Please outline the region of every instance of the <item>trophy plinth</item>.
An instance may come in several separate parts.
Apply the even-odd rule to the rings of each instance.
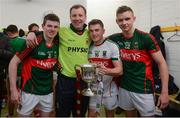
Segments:
[[[92,82],[93,81],[96,79],[96,68],[97,68],[96,64],[95,64],[89,63],[91,64],[76,65],[75,64],[75,68],[76,70],[78,66],[80,69],[80,73],[82,77],[82,80],[86,82],[88,86],[88,88],[83,90],[82,93],[84,96],[94,96],[94,94],[91,89],[90,86],[90,85]]]

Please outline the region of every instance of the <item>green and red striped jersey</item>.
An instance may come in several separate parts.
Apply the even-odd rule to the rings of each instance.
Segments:
[[[151,54],[156,52],[160,50],[160,49],[154,37],[151,35],[147,33],[145,33],[139,30],[135,29],[133,36],[134,37],[129,38],[125,38],[122,33],[111,35],[109,38],[117,43],[119,46],[120,53],[123,64],[123,73],[124,73],[121,80],[121,87],[129,91],[135,92],[138,93],[152,93],[154,89],[154,82],[152,70],[152,61]]]
[[[22,71],[21,75],[22,79],[22,90],[26,92],[31,93],[38,95],[45,95],[51,93],[52,91],[53,73],[55,63],[56,64],[58,56],[58,41],[57,44],[54,40],[54,44],[50,47],[46,45],[46,42],[43,36],[43,34],[42,34],[37,37],[38,39],[39,45],[35,48],[34,49],[30,48],[26,48],[26,44],[23,45],[21,51],[17,52],[16,54],[20,59],[22,62]]]

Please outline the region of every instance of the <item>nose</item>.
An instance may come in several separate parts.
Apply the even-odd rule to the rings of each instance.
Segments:
[[[79,14],[78,16],[77,14],[74,18],[74,20],[79,20],[80,18]]]
[[[126,24],[126,20],[122,20],[122,23],[123,25]]]

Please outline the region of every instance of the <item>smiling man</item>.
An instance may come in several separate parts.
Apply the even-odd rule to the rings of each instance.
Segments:
[[[116,12],[116,22],[122,31],[122,33],[118,33],[111,36],[109,38],[116,42],[119,46],[120,54],[121,52],[121,57],[123,64],[123,68],[124,72],[121,80],[121,87],[119,93],[119,106],[125,110],[126,110],[126,116],[131,117],[136,116],[136,111],[137,109],[141,116],[155,116],[155,106],[153,93],[154,81],[152,73],[152,60],[155,60],[158,66],[160,74],[160,78],[162,83],[162,88],[160,96],[158,100],[157,106],[162,109],[167,106],[169,101],[168,90],[168,77],[169,77],[167,65],[163,57],[159,47],[156,41],[153,36],[149,34],[134,28],[134,23],[136,19],[133,11],[130,7],[126,6],[120,6]]]
[[[113,76],[117,76],[122,75],[123,72],[121,58],[120,60],[119,50],[117,44],[108,39],[107,39],[103,36],[105,31],[104,26],[104,25],[101,20],[95,19],[94,19],[90,21],[88,25],[89,29],[89,35],[92,42],[90,46],[89,52],[88,57],[89,55],[89,61],[93,63],[95,63],[99,66],[98,70],[98,78],[102,78],[96,81],[93,85],[94,91],[95,89],[96,93],[98,94],[90,98],[89,111],[88,116],[91,117],[96,117],[101,114],[100,113],[100,107],[103,103],[105,109],[106,115],[106,117],[114,117],[114,110],[117,106],[118,100],[117,94],[118,96],[118,88],[113,79]]]
[[[56,64],[58,56],[58,42],[55,41],[54,38],[57,34],[60,25],[60,21],[57,15],[53,14],[47,14],[44,18],[44,20],[42,26],[43,30],[43,34],[37,37],[39,44],[36,48],[32,49],[33,48],[28,48],[27,49],[25,39],[22,45],[21,50],[17,52],[10,62],[9,67],[10,90],[11,92],[11,100],[15,103],[19,104],[19,106],[17,110],[19,116],[30,116],[33,111],[33,110],[37,105],[41,112],[40,116],[49,117],[53,109],[53,75],[54,65]],[[17,67],[20,62],[22,62],[22,70],[21,75],[22,81],[21,92],[19,92],[16,86],[17,71]]]

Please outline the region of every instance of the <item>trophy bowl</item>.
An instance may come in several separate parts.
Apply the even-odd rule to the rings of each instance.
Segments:
[[[80,72],[82,79],[82,80],[86,82],[88,86],[86,90],[85,88],[82,92],[83,95],[86,96],[94,96],[94,94],[91,89],[90,87],[92,80],[93,82],[96,78],[96,71],[97,65],[93,63],[88,63],[90,64],[75,65],[75,69],[77,69],[79,67],[80,68]]]

